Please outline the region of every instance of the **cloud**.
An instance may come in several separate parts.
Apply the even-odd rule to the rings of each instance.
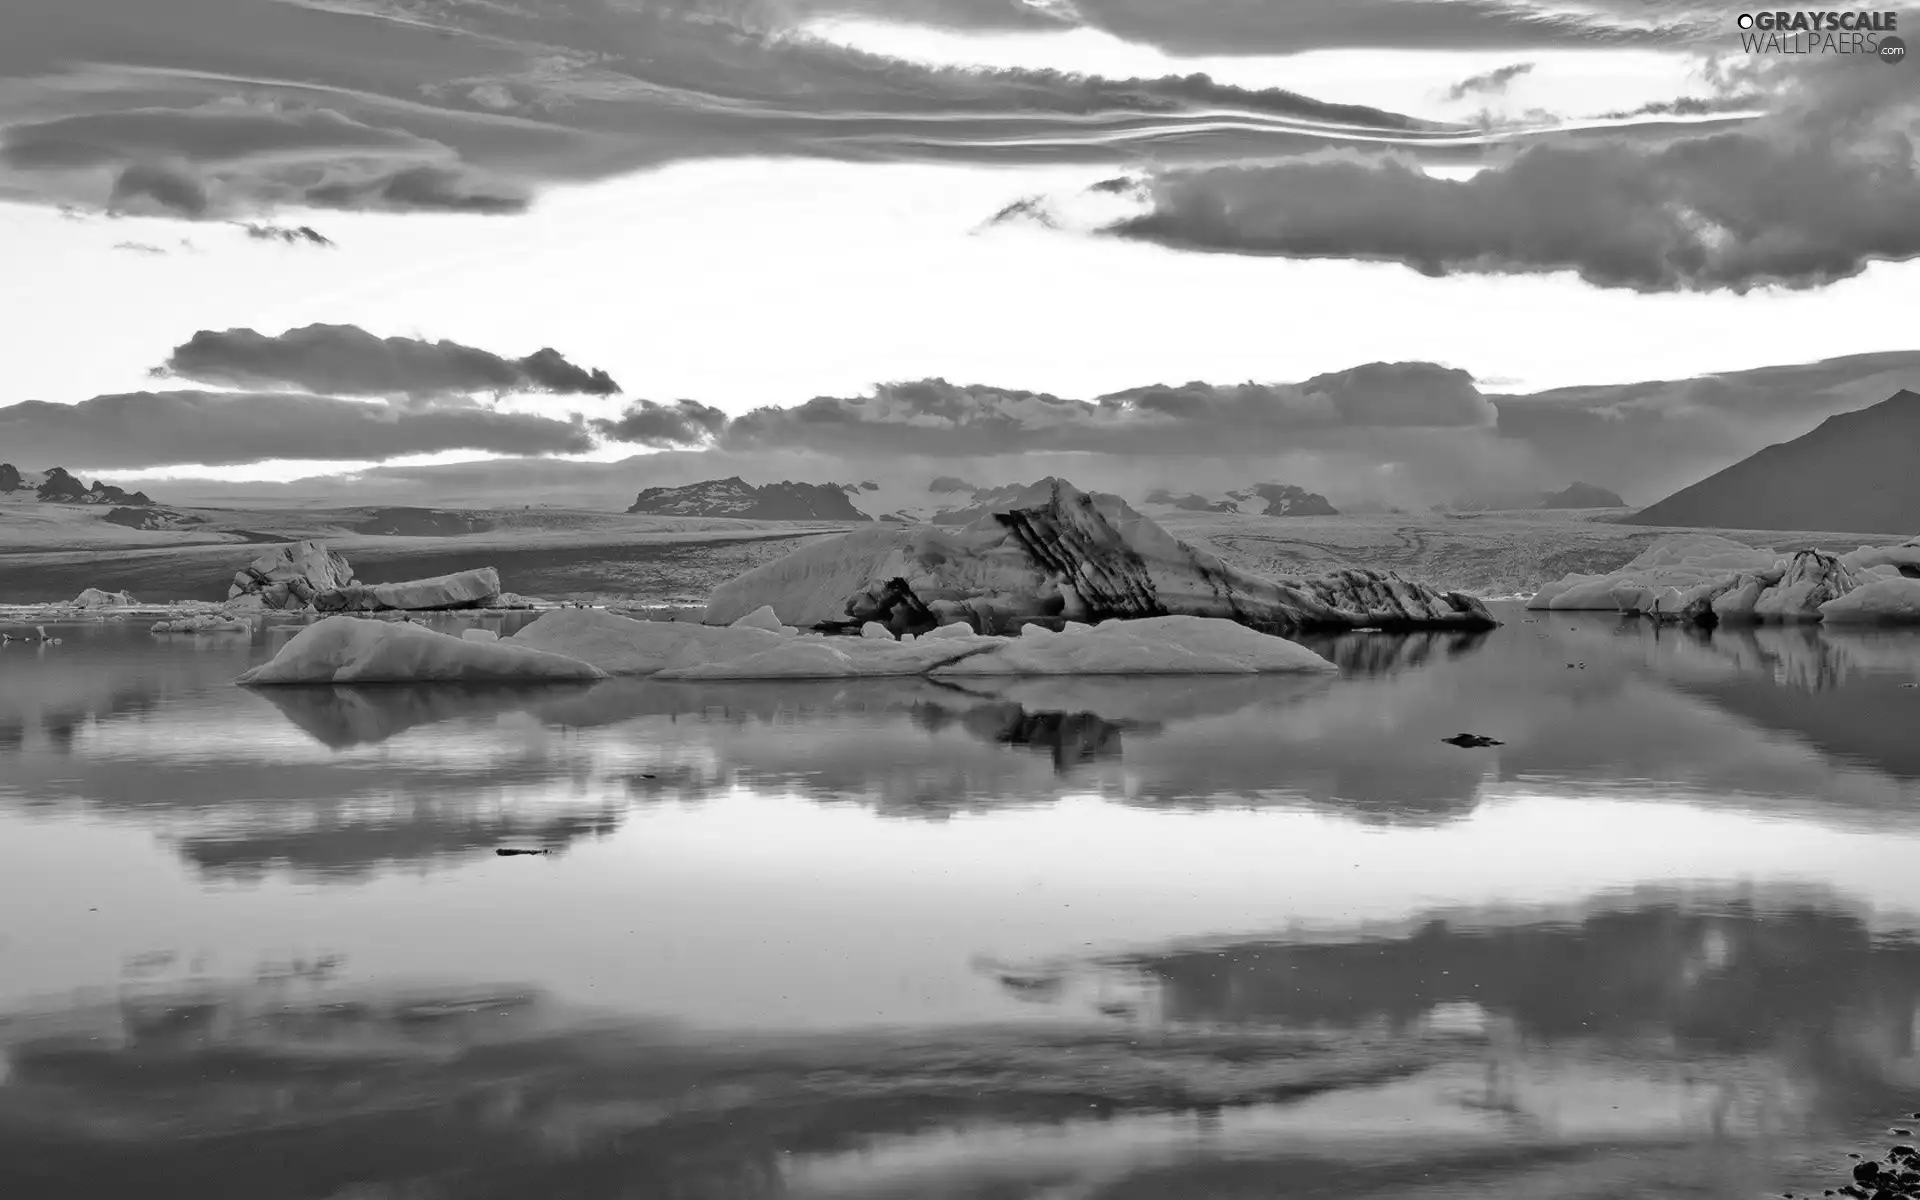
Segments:
[[[1649,503],[1771,445],[1803,435],[1831,415],[1877,404],[1902,388],[1920,388],[1920,352],[1904,351],[1856,356],[1686,379],[1565,388],[1523,396],[1492,396],[1501,436],[1529,447],[1551,480],[1587,479]]]
[[[210,207],[210,198],[205,186],[190,173],[173,167],[150,164],[135,164],[120,171],[113,184],[109,199],[110,208],[117,210],[153,208],[164,214],[196,219],[206,216]]]
[[[335,246],[334,242],[309,226],[283,226],[266,223],[245,222],[240,225],[250,239],[276,241],[292,245],[303,244],[329,248]]]
[[[450,394],[523,392],[607,396],[621,389],[604,370],[582,368],[549,347],[517,360],[447,340],[433,342],[407,337],[380,338],[356,326],[315,324],[269,336],[250,329],[203,330],[175,348],[156,374],[177,376],[215,385],[246,388],[294,388],[311,392],[353,396],[441,396]]]
[[[526,210],[532,200],[530,190],[522,185],[488,178],[465,167],[418,165],[390,172],[331,178],[300,191],[300,201],[322,208],[400,212],[419,211],[489,215],[511,214]]]
[[[134,241],[124,241],[114,244],[113,249],[148,255],[165,255],[169,252],[161,247],[149,243]]]
[[[1816,287],[1858,274],[1872,261],[1920,257],[1920,171],[1914,154],[1920,103],[1896,72],[1853,61],[1800,68],[1742,68],[1724,81],[1731,95],[1765,81],[1779,106],[1771,116],[1737,129],[1652,143],[1618,136],[1534,140],[1466,180],[1429,176],[1406,154],[1329,154],[1268,163],[1167,170],[1146,181],[1146,211],[1108,226],[1109,234],[1195,251],[1398,262],[1425,274],[1573,272],[1592,285],[1649,291],[1745,291],[1759,286]]]
[[[805,155],[853,161],[1125,162],[1217,156],[1219,149],[1276,151],[1378,142],[1418,144],[1463,133],[1366,105],[1330,103],[1280,89],[1239,88],[1199,74],[1117,79],[1047,70],[980,70],[905,61],[823,41],[806,23],[856,10],[824,0],[607,5],[594,0],[550,0],[534,9],[504,4],[418,5],[394,3],[240,5],[199,0],[144,0],[143,13],[167,38],[122,37],[102,0],[13,0],[0,74],[15,80],[0,97],[0,161],[11,167],[9,187],[46,200],[198,218],[249,219],[283,206],[409,212],[500,214],[522,211],[544,184],[600,179],[670,162],[726,155]],[[979,27],[1000,9],[1020,28],[1078,23],[1174,32],[1199,21],[1242,50],[1251,31],[1298,51],[1320,30],[1344,37],[1346,8],[1319,3],[1305,24],[1239,3],[1169,22],[1149,6],[938,0],[923,7],[936,27]],[[1417,18],[1418,6],[1394,0],[1388,24]],[[298,83],[287,80],[290,46],[299,61]]]
[[[0,408],[0,443],[22,462],[64,463],[91,468],[140,468],[185,463],[224,465],[276,459],[335,461],[383,461],[404,456],[458,450],[511,455],[583,453],[594,445],[583,423],[534,415],[496,412],[479,406],[404,409],[382,404],[295,393],[243,393],[182,390],[104,395],[73,405],[28,401]]]
[[[709,440],[726,427],[729,418],[723,410],[684,398],[669,405],[642,399],[629,405],[618,419],[595,419],[589,423],[604,439],[612,442],[636,444],[665,449],[699,445]]]
[[[846,454],[895,452],[936,456],[985,455],[1044,450],[1167,455],[1233,453],[1265,435],[1299,437],[1347,428],[1490,426],[1495,415],[1466,372],[1426,363],[1375,363],[1316,377],[1297,384],[1213,384],[1151,385],[1086,400],[984,385],[957,385],[941,379],[885,384],[863,397],[818,397],[791,408],[760,408],[734,419],[718,439],[732,450],[785,447]]]
[[[376,128],[329,109],[268,106],[226,101],[186,109],[144,108],[78,115],[11,125],[0,138],[0,161],[19,169],[66,169],[118,164],[141,159],[177,160],[194,163],[231,162],[262,155],[335,154],[423,154],[444,148],[398,130]]]
[[[1536,64],[1529,62],[1511,64],[1461,80],[1448,89],[1448,98],[1456,101],[1475,94],[1490,94],[1504,91],[1511,81],[1532,71]]]
[[[1055,475],[1136,497],[1155,487],[1212,493],[1252,483],[1291,483],[1325,495],[1340,507],[1387,504],[1416,509],[1454,499],[1549,492],[1580,478],[1646,501],[1666,495],[1773,443],[1803,435],[1827,416],[1876,404],[1904,386],[1920,390],[1920,352],[1890,352],[1686,379],[1568,388],[1530,395],[1481,394],[1464,372],[1433,364],[1370,364],[1295,384],[1150,386],[1087,401],[934,380],[878,388],[870,395],[748,413],[721,430],[717,413],[693,402],[632,406],[643,417],[635,443],[675,447],[612,464],[519,457],[441,466],[381,468],[356,477],[353,488],[397,502],[500,503],[533,496],[609,504],[639,483],[669,485],[736,475],[755,481],[874,479],[882,485],[871,512],[927,503],[930,491],[958,491]],[[318,450],[303,443],[305,426],[294,422],[286,433],[246,444],[264,457],[353,458],[337,441]],[[79,435],[61,444],[32,443],[32,462],[45,450],[87,466],[160,464],[165,455],[137,450],[122,464],[96,462]],[[540,454],[590,441],[595,424],[548,421]],[[354,423],[390,422],[412,410],[354,405]],[[143,444],[147,435],[102,415],[97,424],[121,442]],[[377,424],[370,458],[403,453],[386,442],[391,425]],[[151,440],[183,455],[196,434]],[[18,437],[14,429],[0,409],[0,440]]]

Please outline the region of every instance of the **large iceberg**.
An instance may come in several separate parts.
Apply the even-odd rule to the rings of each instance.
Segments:
[[[236,573],[228,591],[229,601],[257,595],[261,606],[270,609],[301,609],[309,606],[318,593],[350,586],[354,583],[353,573],[346,559],[317,540],[306,540],[281,546],[262,554]]]
[[[483,567],[425,579],[378,584],[354,584],[317,593],[311,600],[316,611],[326,612],[400,610],[423,611],[486,606],[502,593],[496,568]]]
[[[1097,627],[1074,625],[1059,633],[1028,625],[1019,637],[985,636],[958,622],[919,636],[827,636],[736,625],[717,627],[674,621],[640,621],[596,610],[572,609],[547,613],[498,645],[528,647],[589,663],[612,675],[646,674],[662,680],[688,681],[875,678],[929,675],[1232,674],[1336,671],[1335,665],[1302,645],[1225,620],[1182,616],[1108,621]]]
[[[1659,540],[1619,570],[1603,575],[1571,575],[1543,587],[1528,603],[1529,609],[1618,611],[1712,625],[1720,623],[1900,620],[1913,590],[1902,585],[1920,585],[1920,540],[1893,547],[1863,547],[1840,556],[1813,548],[1784,553],[1752,547],[1716,535],[1686,535]]]
[[[370,585],[357,580],[347,559],[316,540],[289,543],[259,556],[235,575],[228,592],[229,603],[245,603],[250,609],[334,612],[402,610],[426,611],[457,608],[525,606],[525,602],[502,592],[498,572],[490,566],[424,579]]]
[[[1871,579],[1844,595],[1828,601],[1821,606],[1822,619],[1826,624],[1855,623],[1910,624],[1920,623],[1920,579],[1902,576]]]
[[[1338,671],[1333,663],[1304,646],[1227,621],[1182,615],[1132,620],[1109,620],[1092,629],[1021,637],[989,653],[967,656],[935,670],[934,675],[1224,674]]]
[[[507,641],[491,643],[469,641],[407,622],[338,616],[319,621],[292,637],[272,659],[238,677],[242,686],[313,684],[590,680],[607,678],[607,673],[585,661]]]
[[[1359,628],[1489,628],[1497,624],[1479,600],[1456,592],[1440,593],[1384,572],[1353,568],[1317,578],[1267,579],[1233,567],[1211,554],[1182,542],[1114,497],[1088,495],[1057,479],[1045,504],[991,514],[962,527],[883,525],[817,541],[724,584],[714,592],[703,620],[723,626],[768,605],[785,625],[853,631],[877,621],[899,635],[962,620],[984,635],[1011,632],[1030,620],[1098,621],[1177,615],[1224,619],[1271,633]]]
[[[781,633],[753,626],[713,628],[690,622],[637,620],[597,609],[562,609],[545,613],[500,644],[528,647],[587,661],[614,675],[652,674],[684,666],[743,658],[769,649],[784,640]]]

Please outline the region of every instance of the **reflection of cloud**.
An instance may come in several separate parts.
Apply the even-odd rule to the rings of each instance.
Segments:
[[[1910,812],[1920,767],[1904,749],[1899,684],[1920,674],[1920,641],[1910,636],[1760,630],[1725,642],[1605,618],[1516,619],[1480,640],[1439,635],[1348,637],[1320,646],[1345,664],[1344,678],[1071,679],[853,681],[785,684],[677,684],[635,679],[514,691],[463,687],[305,688],[264,697],[225,686],[259,651],[246,643],[186,655],[118,626],[71,637],[60,659],[13,659],[0,721],[0,786],[11,796],[68,797],[124,821],[161,824],[193,863],[229,874],[291,869],[341,879],[409,863],[437,863],[524,838],[559,845],[615,827],[631,803],[706,802],[744,790],[865,806],[885,816],[922,821],[1090,795],[1151,809],[1308,808],[1345,820],[1434,826],[1471,815],[1488,795],[1666,797],[1692,806],[1768,810],[1825,825],[1884,825]],[[1466,753],[1442,741],[1464,731],[1489,735],[1505,744]],[[554,788],[576,798],[555,811]]]
[[[1863,913],[1832,896],[1790,888],[1714,895],[1619,894],[1595,897],[1577,911],[1440,912],[1410,922],[1398,932],[1359,931],[1349,939],[1335,935],[1148,951],[1111,960],[1109,965],[1142,972],[1154,982],[1170,1019],[1361,1027],[1378,1020],[1409,1027],[1443,1006],[1469,1004],[1514,1022],[1522,1038],[1627,1042],[1655,1034],[1696,1052],[1736,1054],[1770,1050],[1807,1056],[1803,1068],[1872,1075],[1880,1064],[1842,1053],[1856,1021],[1884,1021],[1893,1013],[1902,1026],[1920,1002],[1920,947],[1875,936]]]

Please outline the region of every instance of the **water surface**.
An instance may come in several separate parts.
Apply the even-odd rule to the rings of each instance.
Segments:
[[[61,644],[0,647],[0,1147],[0,1188],[11,1194],[241,1196],[1123,1197],[1752,1195],[1835,1185],[1847,1160],[1920,1100],[1920,851],[1919,636],[1774,628],[1703,635],[1508,607],[1492,635],[1349,635],[1312,643],[1344,668],[1339,677],[679,685],[626,680],[514,690],[436,687],[237,689],[230,682],[292,632],[157,638],[124,622],[63,626]],[[1504,743],[1466,751],[1441,740],[1464,731]]]

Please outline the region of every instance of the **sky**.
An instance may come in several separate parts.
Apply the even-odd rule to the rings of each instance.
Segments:
[[[1914,154],[1920,66],[1822,45],[1792,56],[1743,47],[1734,5],[1603,0],[671,0],[146,0],[134,21],[115,0],[14,0],[0,59],[0,319],[9,348],[0,405],[0,461],[138,482],[158,498],[220,489],[515,502],[540,495],[599,503],[647,486],[725,476],[882,481],[891,502],[943,474],[991,486],[1056,474],[1115,491],[1297,482],[1346,505],[1423,505],[1597,483],[1645,505],[1762,447],[1920,383],[1920,355],[1900,329],[1920,290],[1920,191]]]

